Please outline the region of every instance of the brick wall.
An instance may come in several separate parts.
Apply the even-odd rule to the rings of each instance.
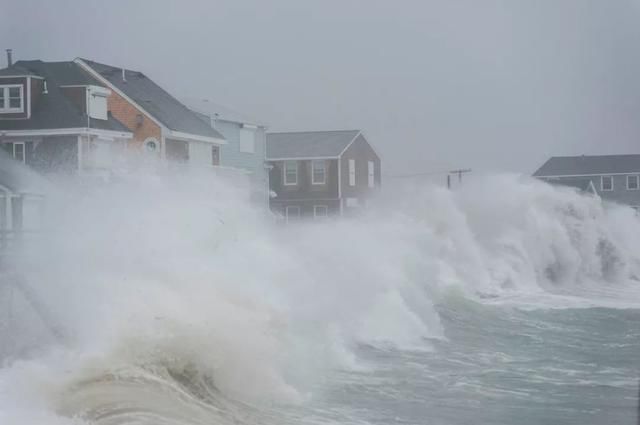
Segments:
[[[131,143],[137,147],[141,147],[144,140],[150,137],[155,137],[159,142],[161,139],[161,128],[147,116],[126,100],[121,96],[112,90],[111,94],[108,98],[108,109],[111,114],[133,132],[134,138]],[[138,117],[139,113],[143,115],[142,124],[138,125]]]

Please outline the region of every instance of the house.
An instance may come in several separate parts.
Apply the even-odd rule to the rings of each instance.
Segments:
[[[553,184],[557,184],[574,187],[586,192],[595,194],[608,201],[628,205],[637,209],[640,205],[640,155],[636,154],[623,155],[584,156],[552,157],[535,172],[533,176]]]
[[[273,195],[270,200],[270,206],[273,211],[280,214],[288,221],[302,217],[321,218],[329,216],[346,214],[365,206],[370,196],[377,192],[381,184],[380,158],[360,130],[348,130],[343,131],[290,132],[284,133],[268,133],[266,159],[270,167],[269,182]]]
[[[45,203],[44,195],[45,189],[45,182],[34,173],[29,170],[27,166],[17,161],[11,160],[11,155],[0,153],[0,256],[17,241],[22,241],[24,236],[29,237],[38,232],[42,228]]]
[[[207,100],[186,100],[185,103],[205,121],[223,136],[227,143],[220,147],[220,165],[246,171],[248,173],[251,185],[252,197],[256,202],[267,205],[269,188],[268,179],[268,172],[265,161],[266,147],[266,125],[252,118]]]
[[[112,166],[134,134],[107,110],[107,98],[110,94],[108,87],[85,71],[74,62],[44,62],[37,60],[12,63],[9,56],[8,67],[0,70],[0,146],[18,161],[28,165],[42,172],[61,171],[86,173],[97,172]]]
[[[202,120],[200,116],[188,108],[142,72],[108,65],[85,59],[78,58],[74,62],[111,91],[107,99],[109,112],[134,134],[130,146],[134,150],[150,156],[155,155],[171,164],[185,164],[203,166],[220,166],[220,148],[227,143],[224,137],[210,125]]]

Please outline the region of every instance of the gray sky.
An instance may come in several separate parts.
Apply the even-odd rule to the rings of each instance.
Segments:
[[[362,128],[382,156],[386,174],[438,171],[454,167],[530,172],[550,155],[612,153],[640,153],[640,0],[317,0],[229,0],[225,1],[157,0],[0,0],[0,48],[13,48],[16,59],[69,60],[77,56],[141,70],[180,97],[205,97],[269,123],[272,130],[293,130]]]

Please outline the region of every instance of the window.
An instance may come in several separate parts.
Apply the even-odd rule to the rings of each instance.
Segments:
[[[614,187],[613,180],[613,176],[602,176],[601,179],[601,190],[604,191],[612,191]]]
[[[219,166],[220,164],[220,155],[219,146],[215,145],[214,144],[211,148],[211,155],[212,165],[215,166]]]
[[[145,151],[150,153],[154,153],[158,151],[159,145],[158,141],[154,138],[149,138],[145,140],[144,145]]]
[[[375,163],[372,161],[368,161],[368,187],[370,188],[374,188],[375,186]]]
[[[628,175],[627,178],[627,189],[630,190],[636,190],[640,189],[640,176],[638,175]]]
[[[17,160],[24,163],[26,162],[26,154],[25,143],[23,142],[16,142],[14,143],[13,144],[13,157]]]
[[[328,217],[328,206],[324,205],[314,205],[313,209],[314,215],[314,219],[322,219]]]
[[[355,160],[353,159],[349,159],[348,163],[349,171],[349,185],[351,186],[355,186]]]
[[[312,160],[312,185],[322,185],[326,183],[326,164],[324,160]]]
[[[5,113],[19,113],[24,112],[24,106],[23,85],[5,85],[0,87],[0,112]]]
[[[255,153],[255,132],[253,129],[245,128],[241,128],[240,131],[239,148],[240,152],[247,153]]]
[[[291,221],[293,221],[299,218],[300,216],[300,207],[298,206],[286,206],[285,209],[285,216],[287,223]]]
[[[297,185],[298,181],[298,163],[295,161],[285,161],[284,166],[284,185]]]

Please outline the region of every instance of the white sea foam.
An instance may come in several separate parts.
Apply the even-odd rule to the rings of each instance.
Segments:
[[[57,344],[18,292],[13,290],[14,316],[2,332],[6,366],[0,370],[0,424],[64,424],[85,419],[100,423],[162,423],[158,416],[165,415],[166,423],[208,423],[241,414],[220,414],[238,401],[261,405],[268,403],[303,403],[313,396],[314,385],[329,369],[362,367],[352,348],[359,344],[427,350],[429,338],[445,338],[436,306],[453,292],[487,303],[510,303],[531,307],[622,306],[640,303],[636,286],[640,271],[640,222],[629,208],[603,206],[599,200],[516,176],[481,177],[453,192],[436,187],[408,188],[379,202],[378,208],[357,218],[282,227],[263,211],[255,210],[228,181],[215,181],[196,173],[181,176],[131,175],[114,184],[88,188],[72,188],[52,195],[48,235],[18,261],[28,269],[27,282],[66,337],[63,344]],[[173,398],[184,406],[172,413],[165,409]]]

